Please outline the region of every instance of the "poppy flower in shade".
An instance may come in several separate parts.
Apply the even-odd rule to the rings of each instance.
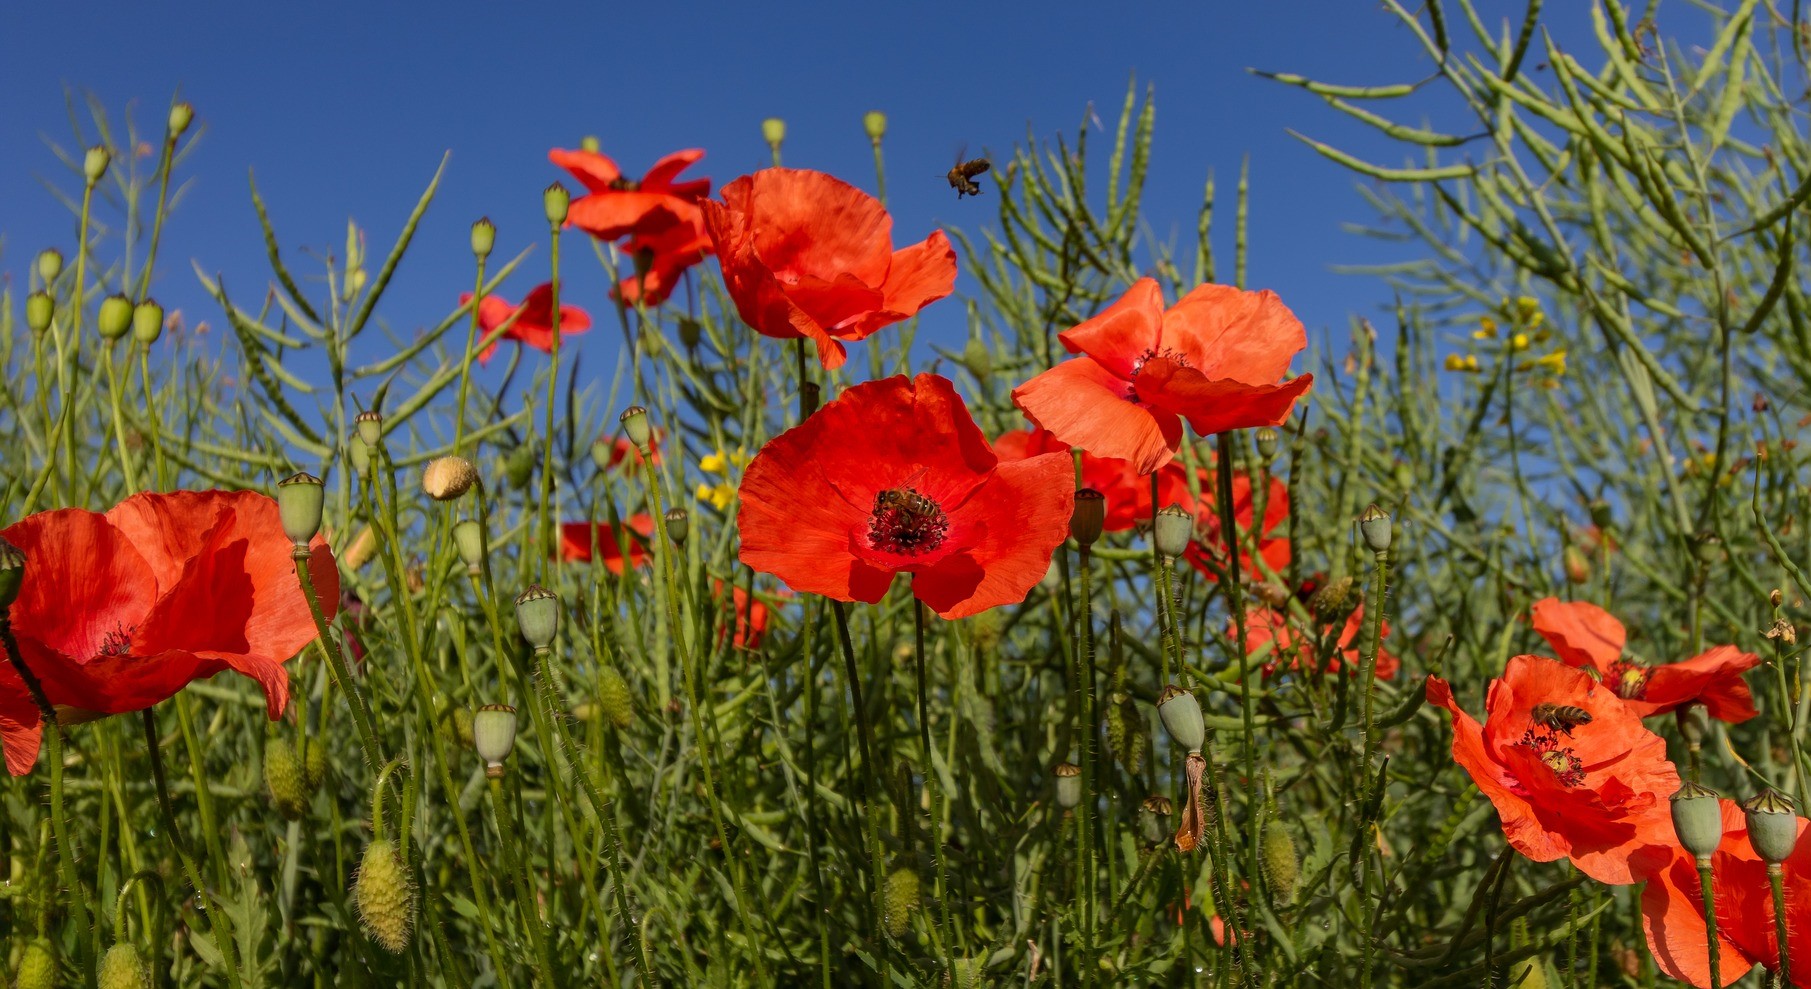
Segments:
[[[754,569],[777,577],[793,589],[842,601],[880,602],[898,572],[912,573],[912,593],[947,620],[1022,601],[1048,570],[1052,552],[1067,538],[1074,502],[1073,468],[1068,456],[1049,454],[1018,461],[1000,461],[947,378],[922,373],[915,379],[898,376],[857,385],[763,447],[745,470],[739,493],[740,560]]]
[[[1138,473],[1130,462],[1095,456],[1084,451],[1081,460],[1081,486],[1101,492],[1105,496],[1106,512],[1103,531],[1112,532],[1130,530],[1142,523],[1148,524],[1153,514],[1150,475]],[[994,442],[994,450],[1002,460],[1017,460],[1049,453],[1071,454],[1071,448],[1048,431],[1034,425],[1031,429],[1012,430],[1002,434]],[[1185,472],[1180,464],[1169,464],[1158,472],[1158,507],[1174,503],[1192,506],[1195,500],[1189,492]]]
[[[1100,456],[1130,461],[1141,474],[1168,463],[1179,452],[1184,420],[1200,435],[1282,423],[1312,384],[1312,374],[1282,382],[1294,354],[1307,346],[1303,325],[1272,291],[1252,292],[1215,284],[1199,285],[1166,312],[1157,281],[1143,277],[1106,311],[1058,335],[1068,351],[1085,355],[1063,362],[1013,390],[1013,400],[1030,418],[1065,442]]]
[[[740,649],[759,650],[768,628],[770,613],[769,605],[759,596],[752,596],[745,587],[738,584],[730,587],[730,613],[719,615],[718,634],[719,645],[728,637],[733,646]],[[721,579],[713,581],[712,598],[721,606],[724,598],[724,583]]]
[[[1313,660],[1315,642],[1291,628],[1286,614],[1273,610],[1260,608],[1249,611],[1246,618],[1246,637],[1249,653],[1267,657],[1261,672],[1266,676],[1302,669],[1304,659]],[[1357,673],[1362,667],[1359,645],[1362,641],[1364,614],[1362,604],[1347,617],[1339,632],[1334,652],[1327,660],[1323,671],[1331,673],[1347,670]],[[1400,668],[1400,660],[1380,645],[1375,666],[1375,675],[1380,679],[1393,679]],[[1237,627],[1229,621],[1226,634],[1236,642]],[[1380,635],[1387,638],[1390,626],[1386,620],[1381,626]],[[1329,625],[1322,634],[1330,638],[1335,630]]]
[[[625,571],[625,558],[629,567],[639,568],[650,561],[649,542],[656,528],[650,515],[637,513],[625,519],[626,531],[622,531],[606,522],[568,522],[561,525],[561,557],[569,562],[593,562],[593,541],[595,536],[597,558],[610,573],[619,575]]]
[[[1603,609],[1585,602],[1564,602],[1551,597],[1537,602],[1532,609],[1532,625],[1552,646],[1561,660],[1573,666],[1597,670],[1605,684],[1642,717],[1669,712],[1693,702],[1703,703],[1712,717],[1736,724],[1758,714],[1743,674],[1761,661],[1757,654],[1743,652],[1732,645],[1719,645],[1695,657],[1670,664],[1649,666],[1622,658],[1627,635],[1623,624]]]
[[[583,184],[588,193],[570,202],[566,223],[603,240],[657,234],[676,224],[690,222],[696,219],[697,203],[710,194],[710,179],[678,180],[679,174],[703,157],[704,151],[690,148],[661,158],[640,181],[625,177],[614,160],[598,152],[557,149],[549,151],[549,161],[567,171]]]
[[[519,305],[513,305],[498,296],[487,295],[478,304],[478,319],[481,338],[508,324],[504,337],[545,352],[551,352],[553,337],[553,291],[551,283],[545,283],[532,290]],[[559,311],[559,330],[562,336],[582,333],[591,327],[591,319],[585,311],[575,306],[561,305]],[[482,351],[479,357],[480,363],[488,363],[498,345],[494,342]],[[462,293],[459,300],[462,306],[470,302],[472,293]]]
[[[278,718],[288,703],[288,685],[283,663],[316,639],[316,628],[295,575],[291,541],[285,537],[275,500],[257,492],[139,493],[103,514],[69,508],[34,514],[0,532],[0,537],[23,551],[28,561],[26,579],[9,613],[23,662],[39,681],[62,723],[142,710],[174,695],[190,682],[230,669],[256,681],[265,696],[268,717]],[[11,663],[0,663],[0,740],[11,775],[27,774],[36,761],[42,728],[39,708]],[[337,568],[325,541],[315,538],[308,566],[322,607],[331,618],[341,598]]]
[[[713,246],[703,225],[701,212],[694,206],[691,216],[651,234],[637,234],[624,243],[623,250],[644,269],[619,280],[611,293],[611,298],[631,306],[641,304],[651,307],[660,305],[670,297],[684,271],[703,260]]]
[[[1518,656],[1510,660],[1504,676],[1491,682],[1486,699],[1487,720],[1481,725],[1457,705],[1447,681],[1430,675],[1426,683],[1427,701],[1450,710],[1454,728],[1453,756],[1496,807],[1509,844],[1531,860],[1543,862],[1567,858],[1584,873],[1606,884],[1625,885],[1640,881],[1667,865],[1675,846],[1668,798],[1680,782],[1662,738],[1643,727],[1638,716],[1606,687],[1581,671],[1544,657]],[[1533,710],[1540,704],[1575,707],[1591,716],[1588,722],[1560,725],[1535,721]]]
[[[1232,487],[1235,526],[1240,546],[1239,561],[1241,576],[1257,580],[1264,571],[1257,566],[1260,559],[1269,571],[1280,573],[1289,565],[1292,554],[1291,543],[1286,537],[1289,500],[1287,484],[1275,477],[1270,477],[1265,500],[1262,531],[1255,530],[1256,507],[1251,478],[1244,471],[1234,472]],[[1199,481],[1202,501],[1196,512],[1196,540],[1190,544],[1184,558],[1209,580],[1217,580],[1227,566],[1222,527],[1216,508],[1214,471],[1203,468]],[[1257,531],[1255,558],[1252,551],[1253,531]]]
[[[908,318],[952,292],[957,271],[955,251],[942,231],[896,252],[891,244],[892,218],[878,200],[848,183],[817,171],[773,168],[738,178],[722,189],[723,202],[704,201],[704,218],[730,294],[743,321],[763,335],[782,339],[811,338],[824,368],[838,368],[846,361],[845,341],[861,340],[882,328]]]

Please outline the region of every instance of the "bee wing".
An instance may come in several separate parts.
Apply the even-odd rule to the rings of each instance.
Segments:
[[[897,486],[901,488],[915,488],[917,484],[928,472],[928,466],[921,466]]]

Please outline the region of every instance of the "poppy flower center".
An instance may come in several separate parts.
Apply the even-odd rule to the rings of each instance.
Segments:
[[[619,177],[609,183],[609,188],[615,191],[625,191],[632,192],[640,190],[641,184],[638,180]]]
[[[1575,787],[1584,784],[1585,776],[1582,760],[1578,758],[1570,747],[1561,745],[1553,732],[1538,733],[1529,728],[1518,743],[1532,749],[1543,764],[1551,770],[1560,784],[1566,787]]]
[[[909,487],[882,490],[877,496],[870,516],[869,539],[874,549],[905,556],[915,556],[933,551],[945,541],[949,527],[949,517],[934,500]]]
[[[1191,366],[1186,357],[1169,348],[1149,348],[1131,362],[1130,378],[1135,379],[1149,361],[1161,358],[1169,360],[1181,367]],[[1128,387],[1125,398],[1135,404],[1139,404],[1140,400],[1136,392],[1135,383]]]
[[[1646,684],[1651,671],[1646,666],[1628,661],[1618,661],[1611,666],[1609,682],[1616,695],[1625,700],[1640,700],[1644,698]]]

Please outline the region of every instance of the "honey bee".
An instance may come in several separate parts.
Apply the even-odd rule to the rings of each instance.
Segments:
[[[1593,719],[1590,713],[1576,706],[1544,703],[1533,706],[1530,717],[1535,723],[1554,731],[1562,732],[1569,737],[1574,729],[1590,723]]]
[[[974,181],[975,177],[987,172],[991,167],[991,162],[985,158],[977,158],[966,161],[958,161],[949,171],[946,176],[951,187],[957,190],[959,199],[966,195],[979,196],[983,188]]]
[[[938,513],[939,509],[936,503],[912,487],[927,473],[928,468],[920,468],[897,487],[883,490],[877,493],[874,508],[876,512],[895,510],[915,516],[930,516]]]

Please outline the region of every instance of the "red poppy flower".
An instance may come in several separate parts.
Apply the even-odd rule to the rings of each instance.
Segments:
[[[631,306],[639,302],[651,308],[664,303],[676,287],[683,272],[701,261],[712,250],[712,243],[703,225],[701,212],[694,206],[686,219],[651,234],[633,236],[623,246],[624,252],[646,266],[644,273],[631,275],[618,281],[611,293],[612,298]]]
[[[999,605],[1021,602],[1048,569],[1053,550],[1066,539],[1074,501],[1072,465],[1065,455],[1050,454],[1017,461],[1000,461],[947,378],[925,374],[914,379],[898,376],[857,385],[763,447],[746,469],[740,488],[740,560],[758,571],[773,574],[795,590],[846,601],[880,602],[898,572],[912,573],[912,592],[946,619],[962,618]]]
[[[1595,668],[1609,687],[1642,717],[1673,711],[1692,702],[1702,702],[1713,717],[1735,724],[1755,716],[1757,711],[1743,673],[1760,663],[1760,658],[1730,645],[1719,645],[1695,657],[1672,664],[1649,666],[1623,659],[1626,631],[1622,623],[1598,606],[1585,602],[1562,602],[1552,597],[1537,602],[1532,609],[1533,627],[1552,645],[1561,660],[1573,666]]]
[[[1482,726],[1458,706],[1446,681],[1429,676],[1426,699],[1451,711],[1454,728],[1453,756],[1496,807],[1509,843],[1529,859],[1544,862],[1568,857],[1580,870],[1598,881],[1619,886],[1640,881],[1667,865],[1675,846],[1668,797],[1680,786],[1676,770],[1666,758],[1665,740],[1644,728],[1638,716],[1602,684],[1578,670],[1542,656],[1517,656],[1510,660],[1504,677],[1492,681],[1486,698],[1487,720]],[[1543,704],[1577,707],[1590,716],[1589,723],[1557,726],[1535,722],[1532,709]]]
[[[894,251],[891,238],[892,219],[877,199],[843,181],[817,171],[773,168],[736,179],[721,190],[724,202],[704,201],[704,218],[729,291],[744,322],[763,335],[784,339],[811,338],[824,368],[840,367],[847,358],[843,341],[861,340],[884,327],[908,318],[952,291],[957,269],[955,251],[941,230],[916,244]]]
[[[1106,512],[1104,530],[1110,532],[1130,530],[1142,523],[1148,524],[1152,515],[1150,475],[1138,473],[1130,462],[1100,457],[1084,452],[1081,459],[1081,487],[1091,488],[1105,495]],[[1031,429],[1012,430],[1002,434],[994,443],[995,452],[1003,460],[1018,460],[1049,453],[1071,454],[1071,448],[1048,431],[1034,425]],[[1186,474],[1181,465],[1172,463],[1158,471],[1158,507],[1174,503],[1192,507],[1194,500],[1188,489]]]
[[[1289,513],[1288,487],[1282,480],[1271,475],[1265,500],[1263,527],[1257,534],[1256,559],[1251,551],[1256,510],[1251,479],[1244,471],[1234,472],[1232,487],[1235,525],[1240,547],[1240,572],[1245,578],[1258,579],[1265,572],[1256,564],[1259,558],[1270,572],[1281,573],[1290,563],[1292,551],[1285,524]],[[1196,512],[1197,538],[1188,548],[1184,558],[1209,580],[1217,580],[1227,567],[1222,528],[1216,508],[1214,470],[1203,468],[1199,480],[1203,498]]]
[[[588,192],[570,203],[566,225],[577,227],[604,241],[630,236],[647,236],[696,217],[696,203],[709,195],[710,179],[678,181],[678,174],[703,157],[704,151],[693,148],[663,156],[640,181],[626,178],[614,160],[598,152],[553,149],[548,158],[580,181]]]
[[[546,282],[532,290],[519,305],[513,305],[497,296],[487,296],[479,302],[478,317],[481,338],[515,319],[503,336],[545,352],[551,352],[553,336],[552,285]],[[583,333],[591,327],[591,319],[585,311],[575,306],[561,305],[559,315],[561,336]],[[488,363],[498,345],[494,342],[480,353],[480,363]],[[460,305],[470,303],[472,293],[461,293]]]
[[[1312,374],[1281,383],[1293,355],[1307,346],[1303,325],[1274,294],[1210,284],[1197,287],[1166,312],[1158,282],[1143,277],[1107,310],[1058,336],[1070,353],[1084,354],[1040,374],[1013,391],[1013,400],[1028,416],[1066,443],[1101,456],[1130,461],[1143,474],[1169,462],[1180,449],[1183,419],[1200,435],[1282,423],[1312,383]]]
[[[35,514],[0,532],[27,557],[26,579],[9,613],[24,663],[41,683],[61,722],[143,710],[177,693],[188,683],[230,669],[257,681],[265,696],[268,717],[276,720],[288,704],[287,675],[282,665],[316,638],[316,628],[294,572],[291,542],[285,537],[274,499],[254,492],[211,491],[137,494],[103,514],[67,508]],[[39,709],[10,662],[0,664],[0,740],[11,775],[27,774],[36,761],[42,727]],[[314,540],[309,568],[321,605],[331,617],[341,597],[337,569],[324,539]]]
[[[650,515],[637,513],[625,519],[628,532],[622,534],[608,523],[570,522],[561,524],[561,557],[567,561],[588,562],[593,561],[593,540],[595,535],[598,557],[609,572],[620,575],[625,569],[625,542],[627,547],[626,558],[630,567],[639,568],[650,561],[648,542],[656,528]]]
[[[1264,654],[1267,658],[1262,668],[1263,675],[1269,677],[1279,672],[1301,670],[1304,658],[1312,659],[1315,645],[1311,639],[1299,636],[1283,613],[1260,607],[1247,612],[1246,625],[1247,644],[1250,655]],[[1356,673],[1361,669],[1360,647],[1365,610],[1361,604],[1348,617],[1339,633],[1336,652],[1327,661],[1325,672],[1334,673],[1346,668]],[[1374,670],[1379,679],[1393,679],[1400,668],[1400,659],[1381,647],[1381,642]],[[1229,621],[1226,634],[1236,641],[1237,627]],[[1381,635],[1387,637],[1390,625],[1385,621],[1381,627]],[[1329,624],[1322,634],[1331,636],[1333,629]]]
[[[717,631],[719,644],[733,633],[731,644],[738,649],[758,650],[764,640],[770,618],[770,608],[761,597],[753,596],[742,585],[731,585],[730,614],[721,615]],[[712,593],[714,601],[721,605],[723,600],[724,583],[721,579],[713,581]]]
[[[610,440],[610,451],[606,469],[615,469],[625,464],[638,468],[643,465],[643,458],[637,445],[625,437],[619,435]],[[650,437],[651,461],[658,466],[662,462],[660,448],[664,440],[664,430],[655,426]]]

